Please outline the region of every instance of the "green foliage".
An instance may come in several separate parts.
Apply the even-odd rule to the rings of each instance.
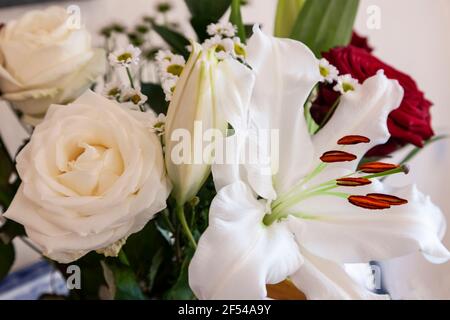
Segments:
[[[291,35],[292,29],[294,25],[298,15],[302,8],[306,0],[278,0],[277,10],[276,12],[274,34],[276,37],[287,38]]]
[[[95,252],[91,252],[85,256],[75,262],[71,263],[80,267],[81,273],[81,289],[75,289],[70,292],[69,299],[80,300],[95,300],[99,299],[100,289],[102,287],[106,287],[107,285],[105,280],[103,276],[103,269],[101,263],[101,261],[105,259],[102,255],[98,254]],[[63,264],[58,264],[54,263],[57,268],[64,276],[67,275],[66,270],[69,265]]]
[[[171,47],[174,52],[184,56],[186,58],[190,55],[186,47],[191,43],[180,33],[169,28],[165,26],[157,25],[153,25],[153,30]]]
[[[162,113],[166,114],[167,113],[168,103],[165,99],[165,95],[161,85],[154,83],[141,83],[141,92],[148,97],[150,106],[157,114]]]
[[[15,168],[13,160],[11,159],[7,150],[1,139],[0,140],[0,206],[5,210],[8,208],[17,190],[20,183],[19,179],[15,179],[14,181],[10,181],[11,175],[15,174]]]
[[[194,252],[192,249],[188,249],[185,257],[182,263],[180,268],[179,275],[175,283],[167,292],[164,297],[165,298],[171,300],[191,300],[196,299],[189,285],[188,276],[188,272],[189,264]]]
[[[139,285],[138,279],[133,271],[130,267],[125,265],[116,259],[107,259],[101,263],[103,269],[104,275],[111,297],[117,300],[142,300],[146,299]]]
[[[15,251],[12,243],[6,244],[0,243],[0,282],[9,272],[9,271],[13,264],[15,259]]]
[[[240,39],[243,43],[246,43],[246,33],[245,26],[242,19],[241,10],[241,0],[232,0],[230,17],[230,21],[233,25],[237,26],[237,34]]]
[[[298,40],[304,43],[314,52],[317,57],[320,57],[322,52],[328,51],[330,49],[337,46],[345,46],[350,42],[354,23],[356,16],[359,3],[359,0],[307,0],[297,18],[291,34],[291,38]]]
[[[192,16],[191,20],[191,24],[196,33],[198,37],[200,42],[202,42],[209,37],[206,31],[208,25],[212,23],[216,23],[225,13],[231,4],[231,0],[184,0]]]
[[[23,226],[22,225],[11,220],[6,220],[6,221],[0,228],[0,243],[7,244],[9,244],[16,236],[20,236],[25,235],[25,230]]]

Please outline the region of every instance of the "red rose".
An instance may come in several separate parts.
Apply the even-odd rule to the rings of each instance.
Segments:
[[[423,92],[419,90],[414,80],[409,76],[384,63],[365,49],[358,48],[351,45],[347,47],[341,47],[333,49],[323,55],[330,63],[337,67],[341,74],[350,74],[362,83],[368,78],[375,75],[378,70],[383,69],[388,78],[398,80],[404,91],[404,97],[400,107],[390,113],[388,120],[388,127],[391,134],[390,140],[384,145],[378,146],[369,151],[368,156],[384,156],[394,151],[408,143],[411,143],[419,147],[423,146],[424,142],[434,135],[431,124],[430,108],[433,104],[426,99]],[[321,96],[314,105],[312,112],[313,116],[316,120],[321,116],[317,113],[326,106],[330,107],[335,99],[330,92],[330,87],[326,87],[322,86],[320,90]]]
[[[373,51],[373,47],[368,43],[368,38],[360,35],[354,31],[353,31],[350,45],[351,45],[358,48],[364,49],[369,52],[371,52]]]

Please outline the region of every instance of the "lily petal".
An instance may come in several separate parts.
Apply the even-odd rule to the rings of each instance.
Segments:
[[[428,259],[435,263],[442,263],[450,259],[450,254],[440,241],[445,230],[445,221],[441,212],[430,200],[413,186],[404,188],[391,188],[383,187],[381,183],[375,183],[370,187],[363,187],[367,190],[372,190],[395,195],[408,200],[408,205],[394,206],[389,209],[381,211],[372,211],[349,205],[346,199],[331,197],[319,197],[310,199],[301,204],[305,213],[315,213],[303,219],[291,216],[288,219],[290,227],[296,235],[297,241],[312,253],[318,256],[342,263],[357,263],[388,259],[412,253],[420,250]]]
[[[304,174],[310,170],[310,165],[314,151],[303,114],[303,106],[313,87],[320,80],[319,66],[318,61],[310,50],[300,42],[288,39],[279,39],[266,35],[255,25],[253,35],[248,44],[248,61],[256,74],[256,81],[250,108],[250,116],[256,129],[263,130],[266,137],[263,141],[270,141],[270,130],[279,130],[279,160],[272,158],[272,168],[274,175],[275,191],[280,192],[285,192],[298,181]],[[268,149],[266,154],[271,154]],[[264,146],[269,149],[269,145]]]
[[[310,253],[305,250],[301,250],[305,259],[304,263],[298,271],[290,277],[291,281],[305,294],[308,300],[343,300],[388,299],[387,295],[378,295],[361,286],[350,277],[342,266],[332,261],[321,258]]]
[[[190,287],[199,299],[263,299],[267,296],[266,284],[273,284],[281,282],[298,269],[302,262],[302,258],[293,236],[282,222],[268,228],[261,223],[265,212],[265,205],[256,199],[254,194],[247,185],[241,182],[237,182],[221,189],[211,205],[209,226],[200,239],[198,246],[189,268],[189,277]]]
[[[365,81],[356,91],[349,92],[343,95],[335,113],[326,126],[313,137],[313,142],[315,147],[316,153],[315,159],[319,159],[322,154],[331,150],[341,150],[342,146],[337,145],[338,140],[349,135],[359,135],[370,139],[370,143],[362,143],[350,146],[345,146],[345,150],[359,157],[363,156],[368,150],[377,145],[385,143],[390,136],[387,126],[387,118],[390,112],[399,106],[403,97],[403,90],[397,81],[387,79],[382,70],[374,76]],[[355,171],[358,161],[352,161],[341,165]]]

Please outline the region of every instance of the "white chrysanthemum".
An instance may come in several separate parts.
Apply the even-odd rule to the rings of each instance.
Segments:
[[[241,58],[241,59],[245,59],[247,54],[246,49],[246,47],[244,43],[242,43],[239,37],[235,37],[234,39],[233,37],[234,48],[234,52],[235,56]]]
[[[178,80],[178,77],[169,77],[171,78],[167,78],[163,79],[162,83],[162,87],[164,91],[165,95],[165,100],[170,102],[173,95],[174,90]]]
[[[354,79],[350,74],[346,74],[338,77],[336,86],[334,86],[334,90],[341,93],[341,94],[345,94],[347,92],[356,90],[360,85],[357,79]]]
[[[118,81],[112,81],[108,83],[107,83],[104,88],[103,91],[103,96],[104,96],[109,99],[114,100],[115,100],[119,99],[122,93],[123,89],[123,85]]]
[[[168,59],[163,58],[163,59],[157,62],[157,66],[160,77],[162,79],[170,78],[175,77],[179,77],[184,67],[186,62],[183,56],[179,55],[172,54],[170,57],[170,60]]]
[[[155,59],[157,62],[166,61],[172,61],[170,60],[176,55],[169,50],[159,50],[156,54]]]
[[[140,106],[144,104],[147,100],[147,96],[143,95],[139,90],[131,88],[127,88],[123,93],[121,97],[121,102],[125,102],[123,103],[129,102],[137,106]]]
[[[124,49],[119,49],[109,54],[109,61],[112,66],[122,66],[126,67],[131,65],[132,64],[137,65],[139,62],[139,57],[141,53],[140,49],[131,45],[129,45]]]
[[[321,82],[334,83],[332,82],[337,81],[339,73],[338,69],[334,66],[330,64],[328,60],[324,58],[323,58],[319,61],[319,65],[321,77],[320,83]]]
[[[211,38],[206,40],[203,44],[204,49],[207,50],[215,47],[216,55],[218,59],[222,60],[234,55],[234,52],[235,44],[232,39],[224,38],[219,37],[221,36],[215,36]]]
[[[162,113],[155,118],[153,125],[152,123],[151,131],[159,136],[163,135],[165,130],[166,116]]]
[[[237,29],[234,25],[227,21],[228,22],[219,22],[215,24],[209,24],[207,28],[207,32],[210,36],[214,36],[227,37],[231,38],[235,36]]]

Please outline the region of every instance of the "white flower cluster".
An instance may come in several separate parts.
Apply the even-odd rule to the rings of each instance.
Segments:
[[[143,95],[139,90],[132,88],[123,84],[119,81],[115,80],[105,85],[103,92],[103,95],[110,100],[114,100],[122,104],[128,108],[135,110],[140,110],[147,100],[147,96]]]
[[[335,66],[331,65],[327,59],[323,58],[319,61],[319,65],[320,73],[321,77],[320,82],[325,82],[331,84],[335,82],[337,83],[332,89],[343,94],[347,92],[356,90],[360,85],[358,80],[353,78],[350,74],[343,75],[339,75],[339,71]]]
[[[103,95],[109,99],[122,103],[126,107],[133,110],[144,110],[142,106],[144,105],[148,98],[140,92],[142,91],[135,88],[131,78],[131,74],[128,75],[130,79],[130,85],[128,86],[116,80],[106,84],[103,91]],[[109,54],[109,62],[114,67],[128,67],[132,65],[138,65],[141,52],[140,49],[129,44],[126,48],[119,49]],[[128,73],[130,72],[127,68]]]
[[[229,22],[217,22],[219,23],[208,25],[207,31],[211,38],[205,40],[202,45],[206,49],[215,48],[217,58],[221,60],[225,59],[229,57],[239,58],[245,61],[246,55],[246,49],[245,44],[242,43],[239,37],[236,36],[237,29],[234,25]]]
[[[178,79],[182,72],[186,62],[183,56],[174,54],[168,50],[161,50],[157,52],[156,58],[158,71],[166,98],[166,101],[170,101],[172,97]]]

